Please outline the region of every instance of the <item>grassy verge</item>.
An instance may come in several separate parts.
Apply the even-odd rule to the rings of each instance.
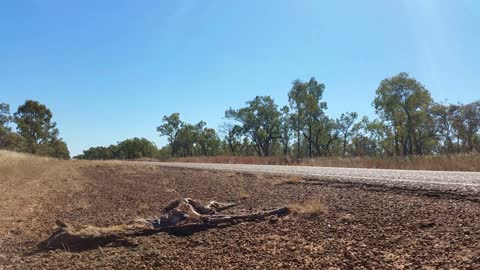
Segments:
[[[332,157],[324,158],[304,159],[299,161],[280,157],[235,156],[196,157],[176,158],[168,160],[174,162],[211,163],[244,164],[275,165],[292,165],[309,166],[332,167],[370,168],[389,169],[422,170],[451,171],[480,171],[480,153],[473,153],[471,154],[445,155],[417,156],[402,158],[382,158],[364,157],[348,158]]]

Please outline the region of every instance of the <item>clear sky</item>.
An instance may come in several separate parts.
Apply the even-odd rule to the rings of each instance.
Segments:
[[[35,99],[47,105],[53,112],[61,134],[74,156],[90,146],[108,145],[133,136],[148,138],[160,146],[166,143],[155,130],[164,115],[179,111],[183,120],[190,122],[205,120],[210,127],[219,128],[226,108],[240,106],[257,95],[270,95],[281,105],[287,104],[287,93],[294,79],[308,80],[312,75],[327,85],[323,100],[328,102],[328,114],[333,117],[348,111],[355,111],[362,115],[374,116],[372,104],[375,91],[382,79],[404,71],[421,81],[438,101],[469,102],[480,98],[480,0],[447,0],[283,1],[278,0],[252,1],[218,1],[90,0],[75,1],[53,0],[0,0],[0,102],[10,103],[13,111],[27,99]]]

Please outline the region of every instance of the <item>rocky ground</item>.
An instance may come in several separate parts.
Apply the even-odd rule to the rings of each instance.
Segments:
[[[350,185],[337,185],[327,182],[317,185],[307,185],[298,180],[298,176],[284,177],[260,174],[160,167],[153,164],[115,163],[71,163],[61,163],[72,168],[61,173],[52,170],[39,176],[31,175],[31,181],[16,185],[13,178],[4,180],[0,202],[0,269],[253,269],[373,269],[480,269],[480,204],[470,197],[434,196],[407,191],[397,191],[387,188],[357,187]],[[161,208],[177,197],[190,197],[205,201],[243,201],[242,205],[231,210],[237,213],[250,212],[267,208],[316,201],[323,203],[325,211],[317,215],[295,215],[253,223],[244,223],[225,228],[208,230],[181,237],[162,233],[136,238],[138,245],[134,247],[104,247],[80,252],[58,251],[43,252],[36,249],[36,244],[51,233],[56,218],[68,223],[101,226],[117,224],[140,217],[155,217]]]

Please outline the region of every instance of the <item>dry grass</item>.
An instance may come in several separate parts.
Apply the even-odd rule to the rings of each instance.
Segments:
[[[32,155],[21,153],[12,152],[3,150],[0,150],[0,173],[2,180],[4,180],[19,177],[28,178],[38,176],[42,174],[45,170],[45,164],[46,164],[52,161],[52,159],[44,157],[37,157]]]
[[[476,153],[470,154],[446,155],[415,156],[406,158],[373,158],[369,157],[353,158],[325,158],[306,160],[300,163],[300,165],[311,166],[349,167],[358,168],[370,168],[393,169],[418,170],[453,171],[480,171],[480,154]]]
[[[326,212],[327,210],[324,204],[318,200],[312,200],[303,203],[297,204],[292,204],[288,207],[291,212],[292,213],[297,215],[310,216],[318,216]]]
[[[67,190],[67,192],[75,192],[81,189],[81,184],[76,180],[80,177],[76,166],[84,162],[76,162],[44,157],[40,157],[27,154],[0,150],[0,222],[3,226],[0,229],[0,234],[10,228],[15,228],[19,225],[15,222],[19,217],[27,216],[34,212],[44,204],[45,198],[59,190]],[[69,209],[84,208],[88,207],[88,202],[72,202]]]
[[[274,184],[276,185],[289,184],[299,184],[303,182],[303,178],[301,176],[293,175],[295,176],[284,177],[277,179],[274,180]]]
[[[251,194],[248,192],[243,188],[242,187],[239,191],[239,195],[240,199],[247,199],[251,197]]]
[[[448,171],[480,171],[480,153],[473,153],[469,154],[443,155],[417,156],[403,158],[389,158],[367,157],[346,158],[332,157],[308,159],[304,159],[300,161],[289,160],[282,157],[230,156],[204,157],[197,157],[177,158],[171,159],[168,161],[182,162],[205,163],[245,164],[274,165],[291,165],[308,166],[331,167],[371,168],[388,169],[423,170]]]
[[[286,164],[286,161],[282,158],[274,156],[269,157],[249,156],[214,156],[212,157],[192,157],[176,158],[172,158],[167,161],[172,162],[177,162],[200,163],[214,163],[235,164],[250,164],[273,165],[279,165]]]
[[[138,207],[137,207],[140,212],[150,209],[150,205],[147,203],[143,202],[139,204]]]

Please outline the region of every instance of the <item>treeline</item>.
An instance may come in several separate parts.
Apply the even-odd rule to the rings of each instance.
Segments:
[[[38,155],[55,157],[65,159],[69,159],[70,157],[68,148],[65,142],[59,136],[59,132],[56,127],[56,123],[52,121],[53,113],[45,106],[37,101],[27,100],[24,104],[20,105],[15,113],[11,116],[9,104],[4,103],[0,103],[0,149],[3,149],[20,152],[25,152]],[[16,133],[10,126],[13,122],[16,126]]]
[[[181,120],[179,112],[163,117],[161,125],[156,128],[160,136],[167,138],[169,144],[159,149],[145,139],[131,139],[144,142],[135,146],[137,150],[130,150],[136,155],[125,155],[125,150],[115,152],[123,142],[107,148],[97,147],[85,151],[81,158],[94,159],[154,157],[158,158],[225,155],[248,156],[252,155],[265,156],[279,156],[303,158],[338,156],[349,157],[369,156],[380,157],[395,157],[419,155],[466,153],[480,150],[480,100],[467,104],[445,104],[434,101],[429,91],[419,82],[404,72],[381,81],[372,104],[378,117],[372,120],[365,116],[360,118],[356,112],[345,112],[335,119],[324,113],[328,107],[323,98],[325,85],[312,78],[307,81],[294,80],[288,94],[288,104],[280,107],[270,96],[258,96],[247,102],[244,107],[227,109],[224,117],[226,121],[218,132],[214,129],[206,127],[206,123],[202,121],[194,125]],[[145,145],[149,145],[153,151],[144,153],[142,150]],[[97,152],[108,153],[98,155]],[[119,155],[109,153],[123,153]]]
[[[429,91],[419,82],[404,72],[380,82],[373,102],[378,118],[371,120],[366,117],[359,118],[357,112],[345,112],[335,119],[326,115],[327,104],[323,99],[325,85],[312,78],[308,81],[295,80],[288,94],[289,104],[282,107],[278,106],[270,96],[258,96],[246,102],[246,106],[238,109],[229,108],[225,113],[225,119],[229,120],[223,126],[221,132],[224,136],[220,141],[215,132],[211,132],[209,139],[215,147],[207,154],[200,151],[189,152],[180,150],[185,143],[182,130],[186,125],[179,120],[178,114],[164,117],[162,126],[157,129],[161,136],[167,136],[172,157],[177,156],[208,155],[251,155],[268,156],[273,155],[294,156],[298,158],[308,157],[345,156],[353,157],[362,156],[401,156],[435,154],[445,154],[480,151],[480,101],[464,105],[460,104],[445,104],[434,102]],[[199,135],[190,137],[187,144],[194,148],[202,144],[199,140],[195,140]]]
[[[87,150],[83,150],[83,154],[73,157],[76,159],[105,160],[110,159],[125,159],[152,158],[158,157],[158,150],[154,143],[151,142],[144,138],[136,138],[135,138],[122,141],[115,145],[111,145],[107,147],[92,147]]]
[[[202,121],[196,124],[191,124],[181,121],[178,112],[163,118],[163,125],[157,127],[157,131],[164,136],[168,136],[169,146],[158,149],[154,143],[144,138],[138,138],[128,139],[113,145],[106,147],[92,147],[87,150],[83,151],[83,154],[73,157],[77,159],[129,159],[150,158],[165,159],[171,156],[212,156],[221,153],[221,141],[214,129],[206,127],[206,123]]]

